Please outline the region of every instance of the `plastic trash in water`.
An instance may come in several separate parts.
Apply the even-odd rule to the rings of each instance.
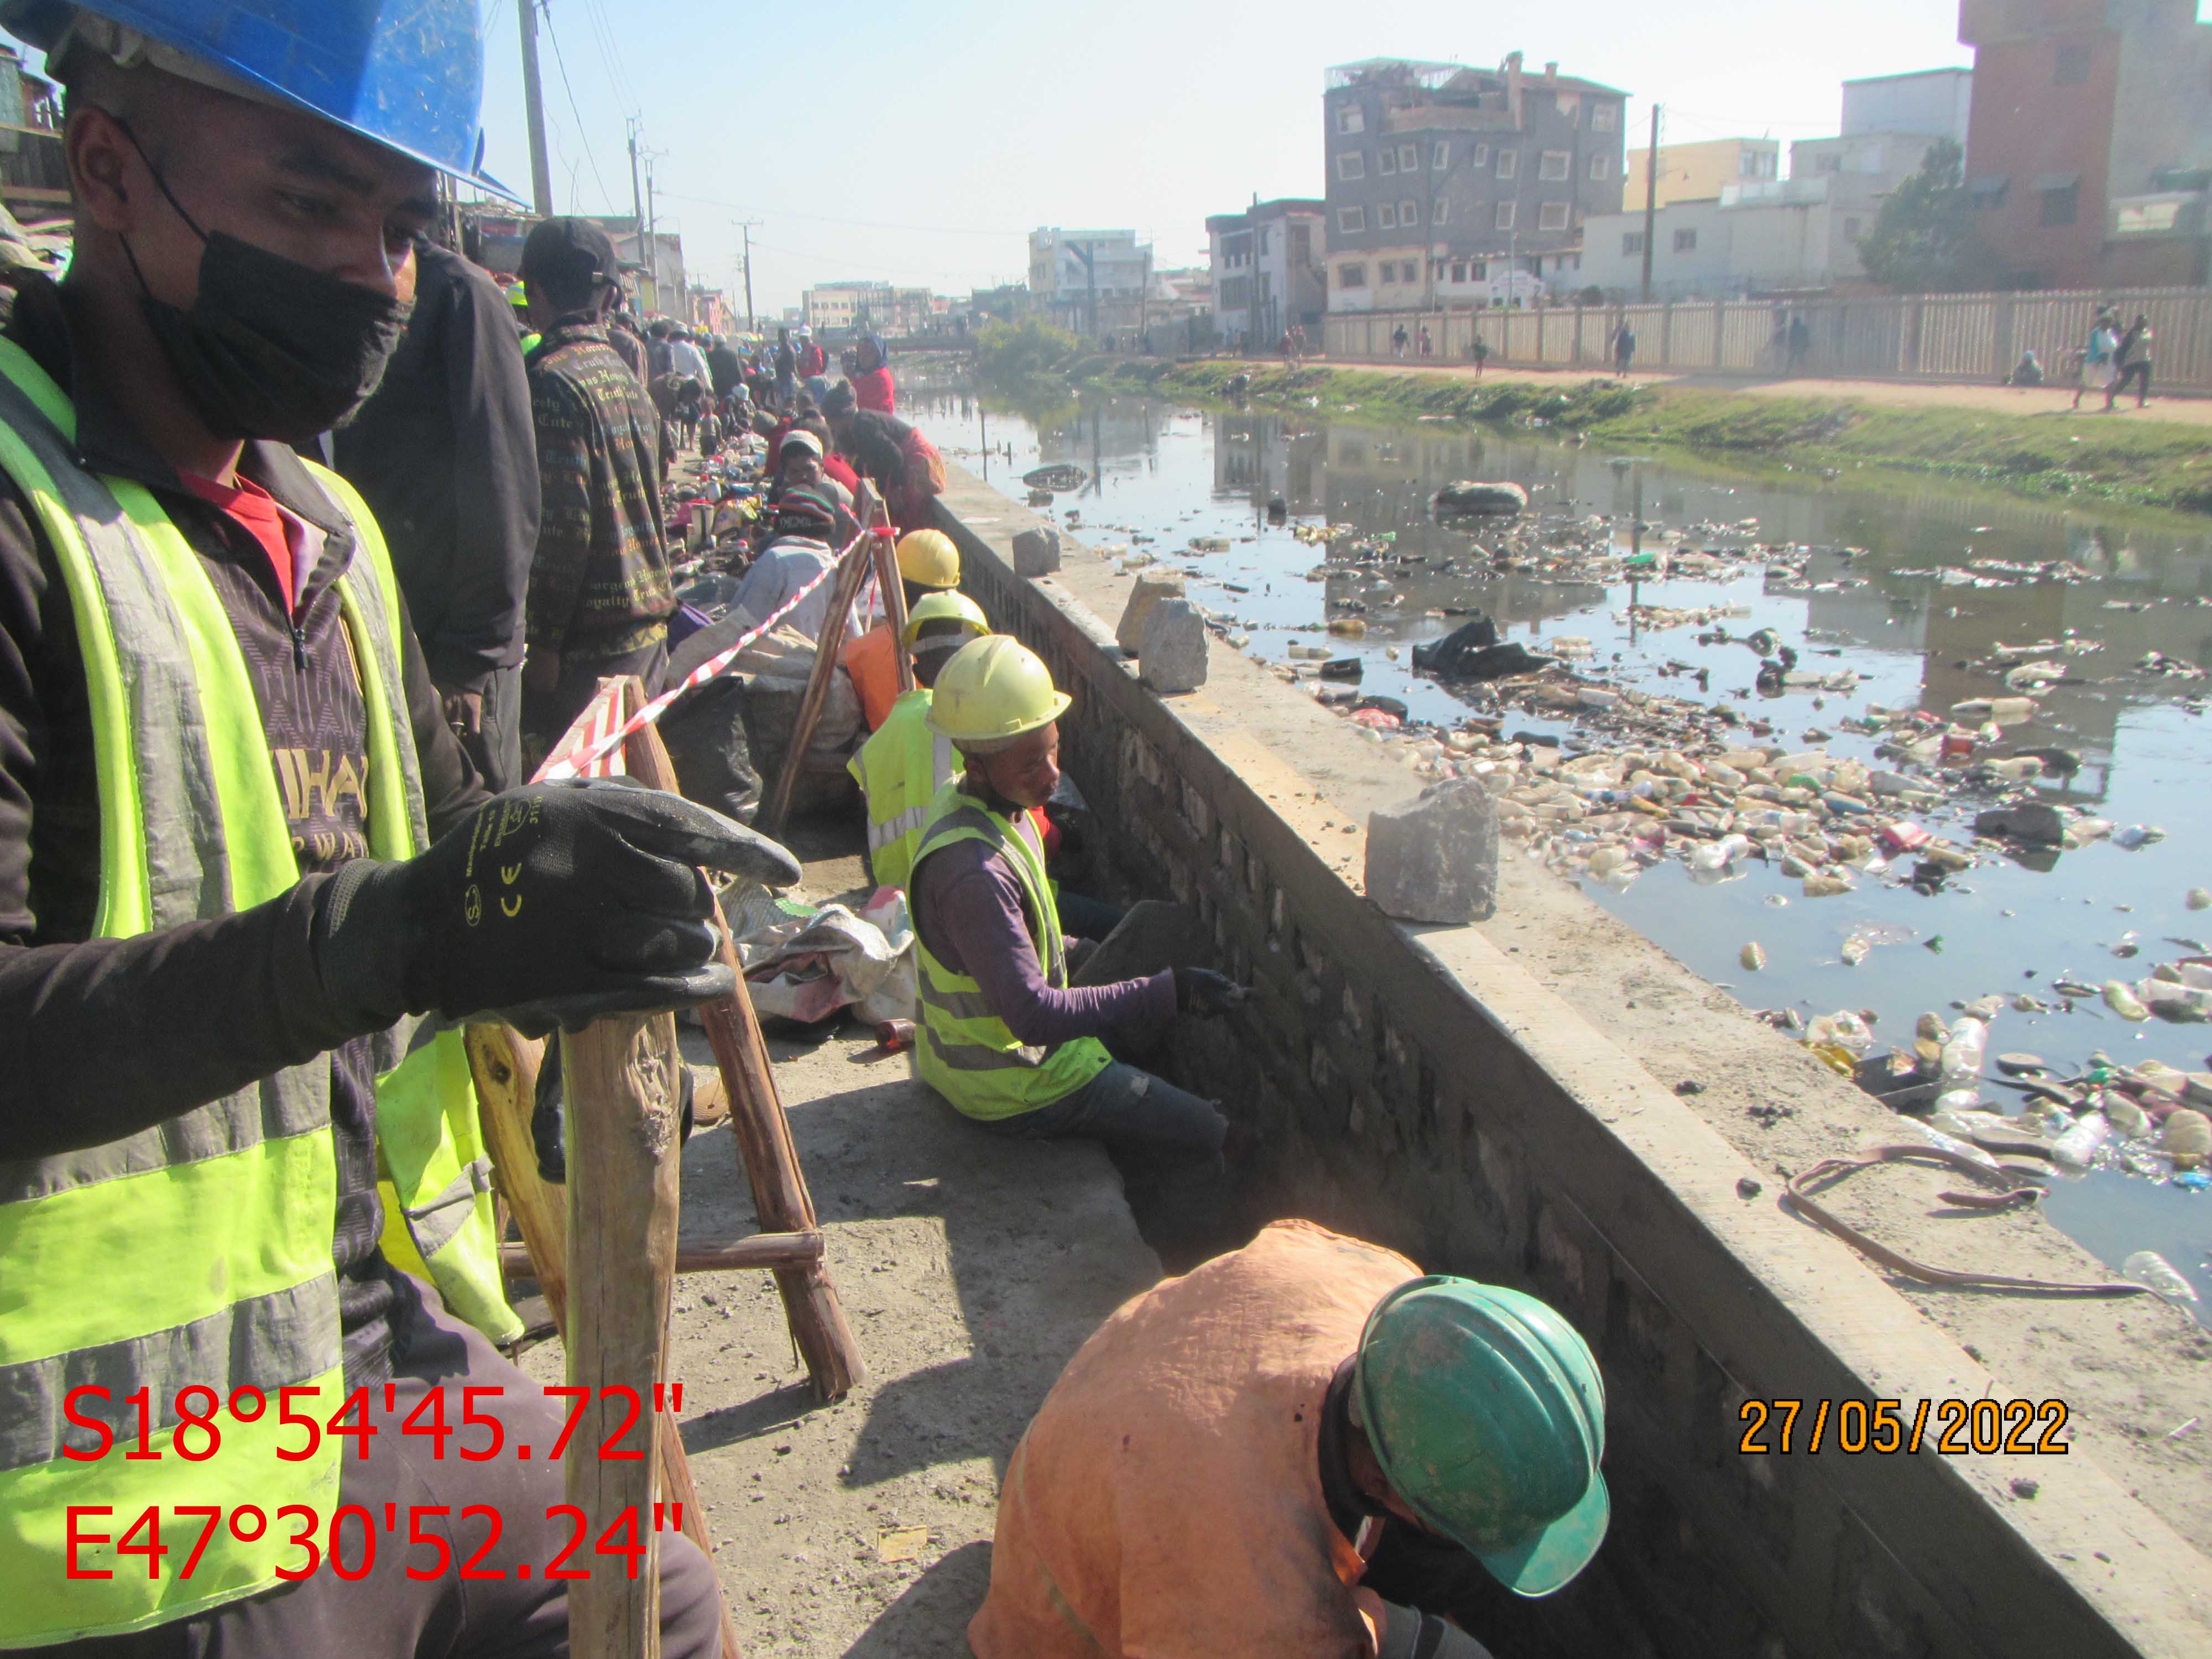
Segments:
[[[1854,1011],[1842,1010],[1832,1014],[1818,1016],[1807,1026],[1806,1043],[1815,1048],[1832,1044],[1861,1060],[1875,1047],[1875,1035],[1863,1017]]]
[[[1952,1028],[1941,1049],[1942,1076],[1947,1084],[1955,1084],[1981,1077],[1986,1052],[1987,1026],[1982,1020],[1963,1017]]]
[[[2212,908],[2212,890],[2201,886],[2190,889],[2185,896],[2185,908],[2191,911],[2201,911]]]
[[[1756,940],[1744,945],[1739,952],[1739,963],[1747,971],[1758,972],[1765,968],[1767,958],[1763,948]]]
[[[1981,1098],[1981,1090],[1977,1086],[1967,1086],[1948,1090],[1937,1097],[1934,1103],[1934,1110],[1942,1113],[1958,1114],[1978,1109]]]
[[[1923,1124],[1920,1129],[1930,1144],[1943,1151],[1965,1158],[1993,1171],[2000,1170],[2002,1167],[1993,1157],[1978,1146],[1945,1133],[1931,1126]]]
[[[2122,1276],[2131,1281],[2144,1285],[2162,1298],[2173,1303],[2197,1303],[2201,1299],[2194,1287],[2158,1252],[2142,1249],[2128,1256],[2121,1265]]]
[[[2051,1152],[2055,1162],[2072,1169],[2087,1169],[2092,1164],[2097,1152],[2112,1139],[2114,1127],[2102,1115],[2092,1114],[2081,1118],[2052,1141]]]
[[[2103,1000],[2114,1013],[2132,1024],[2148,1020],[2148,1011],[2129,985],[2121,980],[2106,981],[2100,988]]]

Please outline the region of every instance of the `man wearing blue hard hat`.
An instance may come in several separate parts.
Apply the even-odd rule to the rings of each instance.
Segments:
[[[290,447],[345,421],[374,388],[410,312],[415,240],[434,213],[434,170],[466,175],[476,163],[482,70],[476,0],[0,1],[0,24],[43,49],[68,94],[64,143],[75,206],[75,257],[65,283],[27,283],[0,338],[0,1646],[114,1655],[554,1655],[567,1651],[562,1480],[549,1455],[564,1415],[492,1346],[521,1333],[506,1299],[460,1020],[497,1010],[533,1031],[723,993],[702,864],[789,882],[799,871],[780,848],[676,797],[601,784],[486,793],[446,722],[374,517],[348,485]],[[703,1554],[674,1534],[660,1540],[663,1650],[702,1656],[717,1646],[717,1583]]]
[[[1302,1220],[1269,1225],[1251,1243],[1156,1286],[1121,1308],[1072,1359],[1017,1448],[1003,1480],[988,1598],[968,1629],[975,1659],[1103,1659],[1174,1654],[1235,1659],[1487,1659],[1482,1644],[1428,1607],[1389,1602],[1363,1581],[1387,1541],[1414,1568],[1393,1593],[1441,1600],[1466,1564],[1526,1598],[1557,1592],[1587,1566],[1607,1530],[1603,1387],[1591,1352],[1576,1330],[1544,1303],[1515,1290],[1419,1272],[1403,1256]]]

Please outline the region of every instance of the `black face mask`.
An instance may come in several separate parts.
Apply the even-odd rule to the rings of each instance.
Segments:
[[[228,439],[260,438],[299,444],[343,422],[375,391],[411,313],[411,304],[332,276],[221,232],[205,234],[184,210],[147,159],[163,198],[203,240],[197,297],[189,312],[155,298],[139,273],[143,313],[190,399],[214,433]]]

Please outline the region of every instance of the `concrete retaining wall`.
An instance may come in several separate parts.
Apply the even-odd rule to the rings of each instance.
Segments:
[[[1037,520],[975,481],[956,476],[942,518],[962,546],[966,591],[1042,656],[1076,703],[1062,724],[1063,762],[1092,803],[1135,889],[1194,904],[1214,934],[1225,970],[1256,986],[1255,1011],[1231,1063],[1206,1081],[1266,1132],[1275,1205],[1401,1248],[1425,1265],[1533,1289],[1572,1318],[1601,1358],[1607,1384],[1613,1531],[1594,1570],[1553,1601],[1484,1608],[1484,1629],[1505,1625],[1514,1650],[1844,1659],[1845,1656],[2203,1654],[2212,1650],[2203,1558],[2087,1458],[1807,1454],[1747,1455],[1738,1450],[1746,1400],[1834,1399],[1942,1400],[2014,1395],[1844,1249],[1779,1208],[1774,1177],[1754,1168],[1605,1036],[1472,929],[1413,928],[1389,921],[1355,891],[1357,840],[1300,811],[1297,757],[1247,723],[1254,699],[1304,700],[1216,642],[1213,681],[1195,696],[1164,702],[1138,684],[1102,620],[1075,597],[1085,574],[1026,582],[1012,575],[1011,536]]]

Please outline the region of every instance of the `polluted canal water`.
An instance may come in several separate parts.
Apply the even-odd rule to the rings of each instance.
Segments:
[[[2212,660],[2212,526],[2011,500],[1899,475],[1810,479],[1440,422],[1367,426],[1351,410],[1240,413],[1102,394],[1027,415],[963,392],[922,392],[910,412],[945,452],[1018,501],[1040,465],[1074,469],[1082,483],[1036,503],[1093,556],[1183,580],[1218,635],[1357,720],[1419,772],[1483,775],[1501,789],[1506,856],[1537,859],[1680,960],[1900,1107],[1900,1139],[1939,1125],[2048,1176],[2045,1213],[2116,1272],[2142,1273],[2142,1251],[2170,1262],[2212,1321],[2212,1199],[2191,1115],[2212,1105],[2212,769],[2201,664]],[[1486,617],[1501,644],[1555,665],[1487,684],[1418,672],[1413,653]],[[1518,483],[1530,504],[1513,520],[1437,518],[1437,491],[1466,478]]]

